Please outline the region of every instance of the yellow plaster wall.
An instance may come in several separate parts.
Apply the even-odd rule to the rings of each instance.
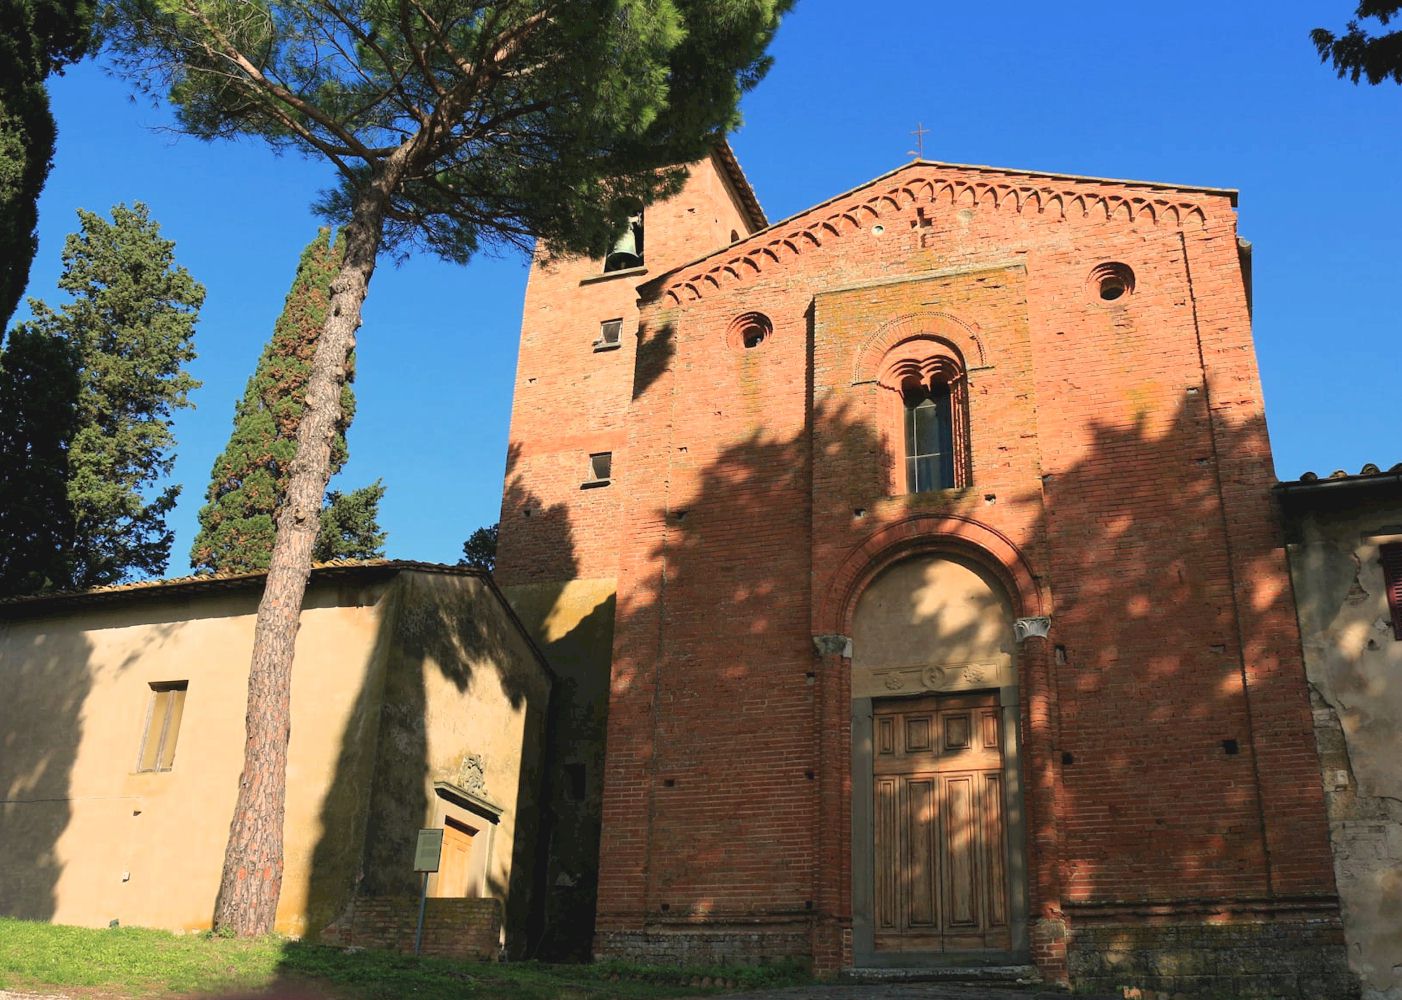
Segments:
[[[209,927],[242,760],[247,673],[258,592],[209,592],[181,599],[146,599],[0,625],[0,873],[0,913],[81,925],[128,924],[190,930]],[[404,749],[385,744],[383,719],[419,714],[428,736],[410,802],[469,745],[489,760],[488,788],[501,791],[505,825],[515,823],[521,746],[529,707],[543,700],[545,684],[526,647],[478,579],[402,572],[392,581],[363,586],[314,583],[304,609],[294,668],[283,887],[277,923],[283,933],[317,931],[344,906],[360,872],[372,785],[396,779],[380,756]],[[189,681],[173,769],[164,773],[134,773],[153,681]],[[402,670],[425,662],[428,648],[449,664],[447,671],[424,669],[424,700],[383,710],[386,668]],[[457,635],[413,638],[403,627],[417,612],[413,597],[425,587],[442,596],[423,629],[456,629]],[[509,825],[492,868],[504,888],[511,876]],[[485,627],[496,639],[473,649],[463,647],[462,636]],[[512,705],[500,677],[525,674]],[[427,802],[404,821],[415,828],[430,818]],[[446,676],[469,672],[473,682],[460,690]]]

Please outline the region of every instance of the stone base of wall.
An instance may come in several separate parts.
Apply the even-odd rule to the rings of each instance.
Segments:
[[[1182,995],[1230,1000],[1356,1000],[1359,986],[1349,969],[1341,925],[1337,917],[1306,919],[1263,918],[1209,924],[1118,922],[1072,923],[1068,955],[1071,980],[1078,992],[1123,993],[1126,997],[1168,1000]]]
[[[503,916],[501,902],[491,898],[429,898],[425,912],[422,955],[469,960],[492,960],[499,957]],[[413,953],[419,906],[418,897],[360,897],[353,901],[342,915],[317,936],[322,944]]]
[[[597,959],[620,959],[642,963],[664,965],[755,965],[797,961],[806,964],[811,963],[813,954],[812,929],[806,921],[800,925],[764,926],[656,926],[641,930],[611,930],[595,932],[594,953]]]

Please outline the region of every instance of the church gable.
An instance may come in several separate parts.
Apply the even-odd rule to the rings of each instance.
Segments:
[[[954,211],[965,224],[976,214],[994,213],[1028,226],[1046,223],[1076,225],[1108,224],[1130,230],[1199,229],[1236,204],[1236,192],[1224,189],[1177,187],[1155,183],[1020,172],[985,167],[917,161],[756,233],[738,243],[656,278],[642,288],[672,305],[697,300],[713,290],[754,280],[818,249],[845,246],[854,234],[884,235],[888,230],[912,232],[915,250],[935,246],[931,230],[939,214]]]

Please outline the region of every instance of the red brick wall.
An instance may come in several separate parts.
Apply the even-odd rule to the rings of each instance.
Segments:
[[[500,901],[492,898],[429,898],[426,903],[421,954],[430,956],[472,960],[492,960],[497,958],[501,947],[502,909]],[[416,897],[360,897],[353,902],[342,916],[318,935],[322,944],[413,953],[420,900]]]
[[[1078,906],[1143,900],[1332,898],[1333,890],[1307,700],[1281,544],[1267,494],[1273,478],[1228,195],[915,164],[642,289],[637,387],[610,429],[624,438],[607,518],[580,510],[570,524],[586,565],[617,559],[618,591],[599,891],[598,950],[626,953],[645,931],[809,923],[819,965],[838,965],[849,947],[849,689],[841,656],[815,657],[813,636],[847,633],[855,594],[879,567],[917,548],[955,548],[1004,576],[1020,615],[1051,615],[1052,633],[1019,649],[1034,949],[1047,972],[1064,974],[1066,918]],[[901,441],[889,439],[891,391],[874,384],[884,349],[920,331],[939,336],[961,353],[969,376],[970,486],[918,497],[890,494]],[[1089,281],[1094,267],[1114,260],[1134,269],[1134,293],[1107,304]],[[726,329],[745,311],[764,312],[774,334],[752,351],[735,346]]]
[[[637,286],[649,278],[730,242],[730,232],[749,233],[736,197],[714,159],[697,164],[681,194],[645,212],[644,271],[604,276],[601,261],[574,258],[547,263],[548,248],[540,246],[527,285],[514,396],[496,578],[505,585],[616,576],[618,549],[613,537],[624,509],[617,488],[584,488],[589,454],[611,450],[617,469],[627,466],[625,419],[633,389],[638,327]],[[602,321],[623,319],[619,350],[595,351]]]

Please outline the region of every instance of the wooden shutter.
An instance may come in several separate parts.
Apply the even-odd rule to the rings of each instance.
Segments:
[[[1380,559],[1384,573],[1385,586],[1395,639],[1402,641],[1402,543],[1390,543],[1380,546]]]

